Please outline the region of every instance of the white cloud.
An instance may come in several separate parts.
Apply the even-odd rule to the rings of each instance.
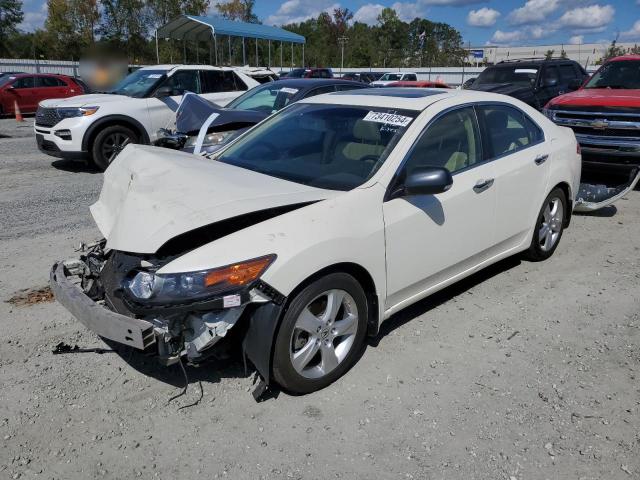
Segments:
[[[493,35],[490,42],[497,44],[509,44],[515,42],[519,42],[525,39],[526,35],[524,31],[505,31],[497,30]]]
[[[566,27],[578,30],[589,30],[602,31],[612,21],[615,14],[615,9],[610,5],[591,5],[591,6],[576,8],[572,10],[567,10],[560,18],[558,22],[558,27]]]
[[[634,23],[633,27],[629,30],[621,33],[621,38],[630,40],[635,39],[640,39],[640,20],[639,20]],[[639,0],[639,4],[640,4],[640,0]]]
[[[323,12],[327,12],[331,13],[335,9],[340,7],[340,3],[334,3],[333,0],[288,0],[281,4],[277,11],[273,14],[266,18],[265,23],[269,25],[282,25],[292,23],[297,23],[305,21],[311,18],[315,18]]]
[[[559,8],[559,0],[528,0],[523,6],[512,11],[508,17],[511,24],[517,25],[521,25],[534,23],[538,23],[544,20]]]
[[[469,11],[467,18],[467,23],[472,26],[483,27],[490,27],[494,25],[501,14],[496,10],[486,7],[477,10],[473,10]]]
[[[377,23],[377,18],[382,11],[385,7],[379,4],[366,4],[357,10],[354,14],[353,20],[359,22],[364,23],[369,25],[373,25]]]
[[[423,3],[424,5],[443,6],[459,6],[475,4],[482,3],[486,0],[419,0],[419,3]]]
[[[33,31],[42,27],[47,17],[47,2],[43,2],[39,10],[34,12],[25,12],[24,17],[22,23],[18,27],[20,30],[29,32]]]
[[[569,42],[570,44],[575,45],[579,45],[584,43],[584,35],[575,35],[571,37],[570,36]]]
[[[410,3],[406,2],[397,2],[390,6],[390,7],[394,9],[401,20],[407,22],[411,22],[415,17],[422,18],[426,16],[426,11],[421,2]],[[377,24],[377,18],[385,7],[385,5],[368,3],[364,5],[357,10],[354,14],[353,20],[359,22],[371,25]]]

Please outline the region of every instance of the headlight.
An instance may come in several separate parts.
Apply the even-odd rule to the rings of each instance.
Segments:
[[[232,131],[218,132],[208,134],[204,137],[202,147],[210,146],[215,146],[224,144],[236,131]],[[191,136],[187,138],[184,147],[186,148],[195,146],[197,140],[197,136]]]
[[[68,118],[87,116],[95,114],[99,108],[98,106],[94,106],[90,107],[84,107],[62,108],[57,108],[56,112],[59,118],[63,119]]]
[[[168,274],[157,274],[147,271],[138,271],[126,279],[123,286],[131,298],[143,303],[162,304],[201,300],[224,292],[236,290],[247,285],[256,280],[261,276],[275,259],[277,255],[269,255],[234,264],[202,271]]]

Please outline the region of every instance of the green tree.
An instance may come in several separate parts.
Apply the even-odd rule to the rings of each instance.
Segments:
[[[225,2],[216,3],[215,7],[220,15],[225,18],[232,20],[235,20],[252,23],[260,23],[258,18],[253,11],[254,10],[255,0],[229,0]]]
[[[45,24],[46,33],[50,42],[50,54],[55,58],[64,59],[79,58],[83,51],[92,46],[95,41],[95,36],[100,16],[96,0],[48,0],[47,5],[48,14]]]
[[[19,0],[0,0],[0,55],[10,55],[9,46],[9,38],[13,35],[17,34],[17,27],[22,21],[24,17],[22,9],[22,2]]]
[[[152,48],[148,40],[152,26],[152,17],[149,6],[142,0],[101,0],[102,10],[102,19],[100,27],[101,38],[103,42],[109,45],[113,50],[124,53],[130,61],[136,63],[141,62],[146,58],[154,57],[151,53]]]
[[[545,59],[548,60],[552,59],[554,54],[555,50],[547,50],[547,52],[545,54]]]

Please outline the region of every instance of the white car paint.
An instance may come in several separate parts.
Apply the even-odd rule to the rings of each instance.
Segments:
[[[413,80],[413,81],[417,80],[417,74],[412,72],[391,72],[382,76],[380,79],[370,83],[371,86],[376,87],[383,87],[395,82],[402,81]],[[399,75],[401,77],[393,79],[386,79],[387,75]]]
[[[137,125],[142,128],[150,142],[156,141],[158,129],[166,127],[174,119],[176,110],[183,95],[160,98],[151,97],[147,98],[137,98],[112,94],[87,94],[61,99],[51,99],[40,102],[40,106],[50,108],[99,106],[99,110],[95,114],[88,116],[68,118],[62,120],[53,127],[45,127],[34,124],[35,133],[43,136],[44,140],[54,143],[61,152],[61,156],[68,155],[72,158],[80,157],[83,153],[88,157],[88,152],[83,147],[83,141],[86,134],[92,125],[108,116],[117,115],[131,119]],[[244,73],[231,68],[200,65],[158,65],[142,68],[141,70],[163,71],[168,78],[183,70],[220,70],[224,71],[233,70],[249,89],[260,84]],[[231,91],[199,94],[222,107],[247,90]],[[54,133],[61,130],[69,130],[71,134],[70,141],[62,138]]]
[[[371,275],[379,301],[379,319],[387,318],[398,310],[501,259],[529,248],[537,218],[544,199],[555,185],[566,184],[573,202],[579,186],[581,160],[573,133],[552,123],[537,111],[510,97],[482,92],[453,90],[422,98],[403,98],[380,95],[324,95],[301,101],[305,103],[351,105],[415,110],[420,112],[379,170],[361,186],[346,192],[320,190],[185,154],[132,145],[128,146],[107,171],[103,193],[91,210],[110,248],[139,253],[153,252],[171,236],[255,209],[318,200],[312,204],[253,225],[188,252],[162,267],[157,274],[204,270],[274,253],[278,257],[263,275],[262,280],[286,296],[311,275],[329,266],[341,263],[357,264]],[[386,189],[417,137],[438,114],[450,108],[477,102],[495,102],[518,107],[544,130],[545,142],[454,174],[452,188],[441,194],[384,201]],[[479,195],[472,191],[478,180],[493,178],[496,185]],[[536,165],[533,160],[542,153],[550,156],[544,164]]]

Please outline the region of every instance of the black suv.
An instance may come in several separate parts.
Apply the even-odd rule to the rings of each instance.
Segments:
[[[566,59],[521,59],[523,60],[504,61],[485,69],[468,89],[498,93],[512,96],[541,111],[548,101],[562,94],[578,89],[588,76],[584,68],[574,61]]]

